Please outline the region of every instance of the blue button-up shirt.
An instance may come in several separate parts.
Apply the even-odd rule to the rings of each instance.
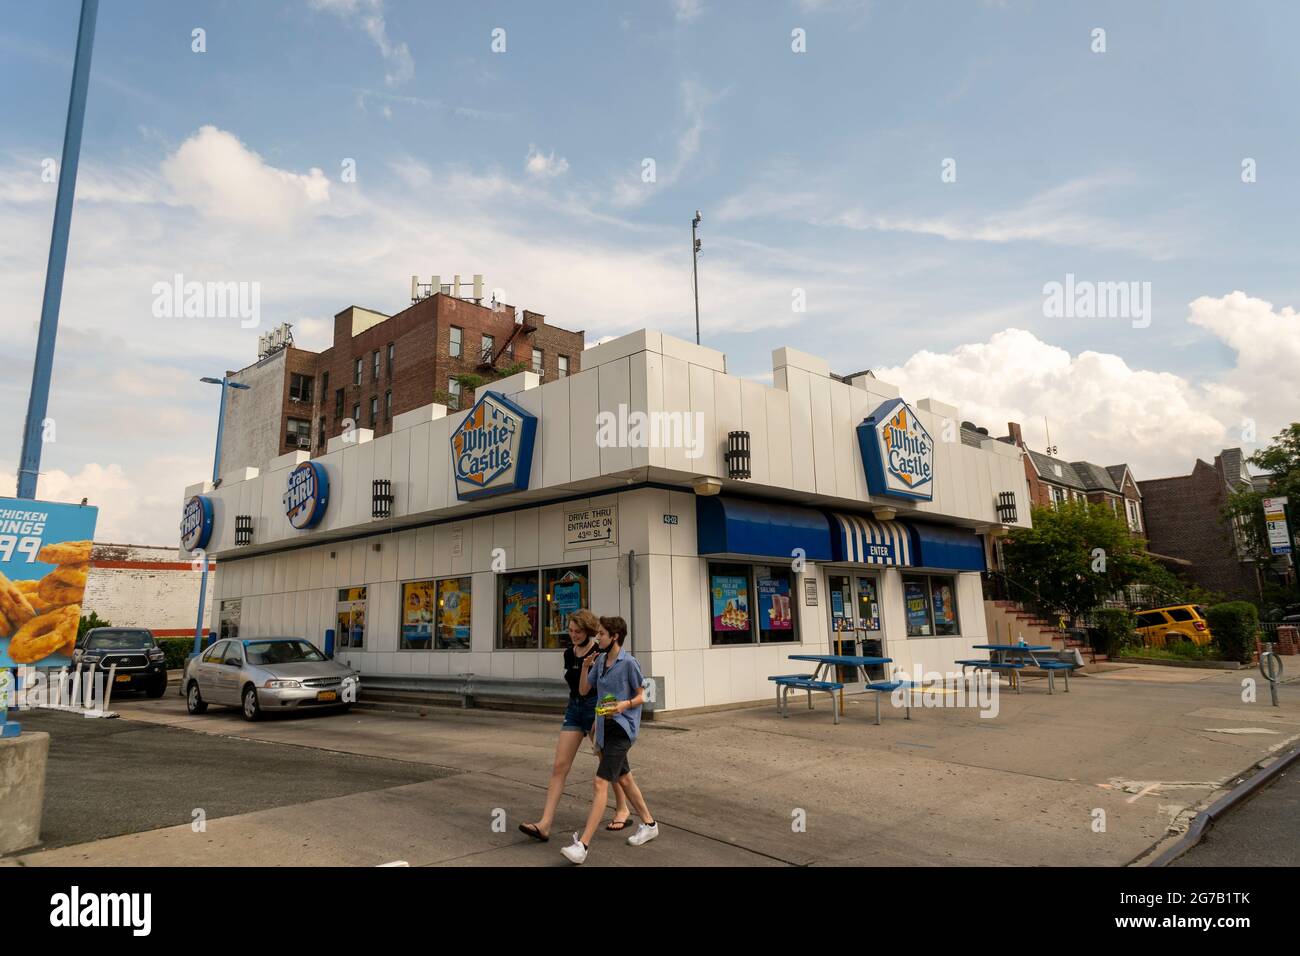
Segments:
[[[597,705],[607,694],[612,694],[616,700],[625,701],[635,698],[643,686],[644,680],[639,662],[621,647],[619,654],[612,666],[607,667],[607,654],[601,651],[588,673],[588,681],[597,688]],[[638,734],[642,707],[638,704],[613,717],[628,735],[629,739],[635,741]],[[595,726],[597,747],[603,749],[605,717],[598,715]]]

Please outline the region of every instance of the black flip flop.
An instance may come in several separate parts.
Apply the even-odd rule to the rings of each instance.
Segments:
[[[519,824],[518,830],[534,840],[542,843],[549,842],[549,837],[541,833],[535,824],[529,823]]]
[[[622,821],[614,820],[604,828],[608,831],[618,832],[629,827],[631,822],[630,817]]]

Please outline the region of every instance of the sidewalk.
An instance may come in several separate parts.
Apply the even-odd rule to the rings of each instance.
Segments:
[[[664,835],[644,848],[628,848],[614,834],[598,833],[590,863],[606,865],[868,864],[1124,865],[1141,855],[1245,769],[1300,737],[1300,685],[1283,685],[1281,708],[1269,707],[1266,687],[1255,704],[1242,704],[1240,673],[1138,666],[1073,680],[1071,693],[1048,696],[1041,681],[1029,680],[1023,695],[1002,691],[998,718],[982,719],[976,710],[915,708],[910,722],[886,705],[883,725],[874,726],[872,702],[850,697],[845,718],[835,727],[824,694],[811,712],[792,694],[791,718],[781,719],[771,707],[677,718],[647,725],[630,758]],[[246,723],[230,710],[190,718],[177,696],[114,702],[124,718],[218,734],[360,754],[453,769],[456,776],[214,819],[200,838],[180,825],[22,856],[21,865],[129,865],[283,863],[286,849],[298,864],[374,864],[401,859],[416,865],[566,865],[557,852],[585,816],[595,757],[580,751],[550,844],[531,845],[514,828],[539,813],[558,728],[558,718],[437,708],[425,719],[367,713]],[[497,809],[505,813],[505,833],[491,829]],[[806,819],[806,833],[791,827],[796,818]],[[1093,828],[1103,810],[1105,832]]]

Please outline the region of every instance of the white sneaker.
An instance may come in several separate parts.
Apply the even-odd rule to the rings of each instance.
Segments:
[[[562,849],[561,852],[571,863],[578,864],[584,863],[588,853],[588,849],[580,840],[577,833],[573,833],[573,841],[571,845]]]
[[[634,846],[640,846],[658,837],[659,833],[657,823],[649,825],[642,823],[638,826],[636,833],[627,838],[627,844]]]

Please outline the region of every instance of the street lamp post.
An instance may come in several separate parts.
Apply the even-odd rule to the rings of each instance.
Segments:
[[[222,390],[214,460],[212,482],[214,487],[220,482],[219,474],[222,442],[228,389],[249,389],[249,385],[233,381],[227,376],[218,379],[207,376],[199,380],[204,383],[220,385]],[[202,652],[202,635],[209,568],[209,562],[205,552],[202,557],[203,564],[194,642],[194,655]]]
[[[703,219],[698,209],[692,222],[693,281],[695,305],[696,339],[697,346],[700,342],[699,300],[698,291],[698,254],[701,248],[701,242],[697,237],[697,228]]]

